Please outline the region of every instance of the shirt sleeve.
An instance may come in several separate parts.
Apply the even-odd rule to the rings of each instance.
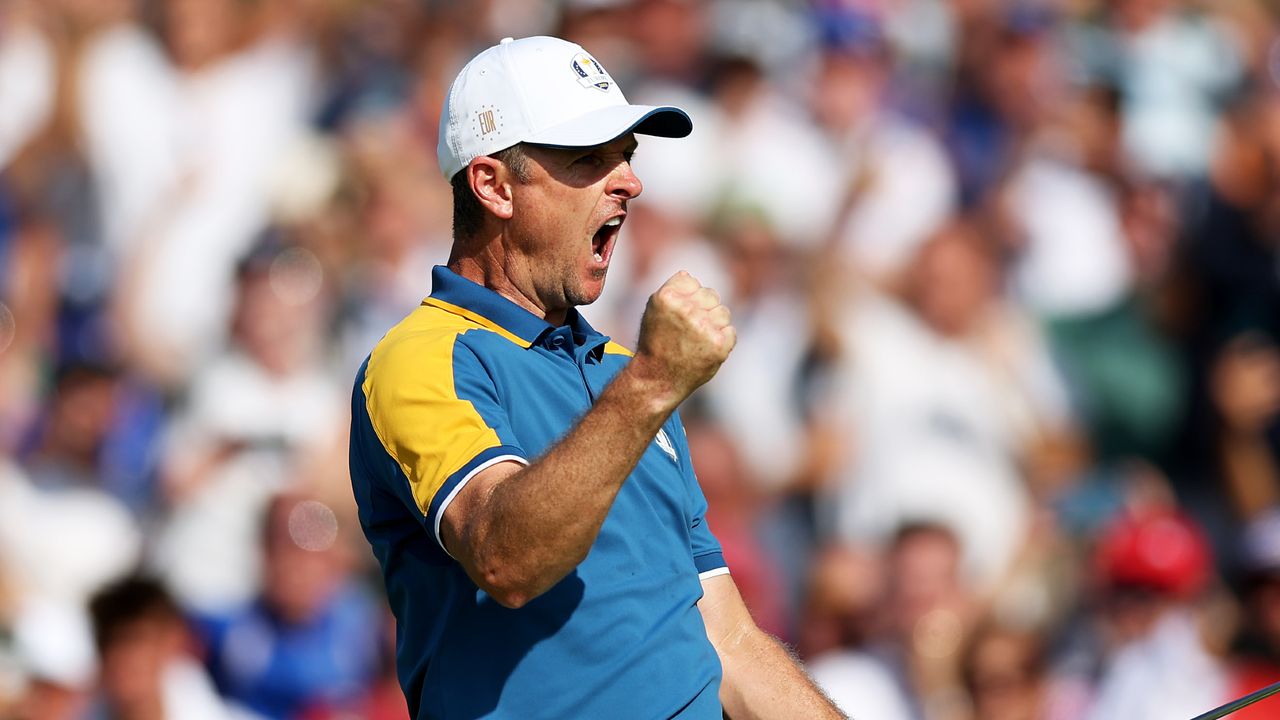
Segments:
[[[689,449],[683,426],[678,413],[673,413],[671,420],[667,424],[667,432],[671,433],[680,461],[682,473],[687,484],[689,500],[688,515],[690,522],[689,532],[691,554],[700,579],[704,579],[729,572],[720,543],[710,529],[706,521],[708,504],[693,470]]]
[[[506,411],[502,405],[495,384],[473,352],[461,340],[461,333],[425,333],[401,339],[389,347],[377,349],[369,361],[363,385],[369,419],[379,442],[400,468],[419,512],[441,546],[440,521],[445,509],[461,489],[480,471],[505,460],[528,464],[526,454],[516,441]]]

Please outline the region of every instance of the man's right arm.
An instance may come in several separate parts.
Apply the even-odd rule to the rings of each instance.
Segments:
[[[505,606],[517,608],[551,588],[585,559],[618,492],[662,424],[692,391],[712,377],[732,349],[737,338],[728,311],[714,291],[704,287],[683,271],[669,279],[650,299],[643,318],[637,353],[566,436],[528,466],[506,461],[484,470],[471,479],[444,511],[440,526],[442,541],[476,584]]]

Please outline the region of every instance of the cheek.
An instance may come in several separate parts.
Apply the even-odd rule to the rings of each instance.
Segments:
[[[519,248],[532,255],[544,254],[560,245],[558,239],[564,235],[568,213],[556,210],[565,206],[554,197],[541,196],[526,200],[515,207],[512,223],[516,231]]]
[[[602,191],[594,186],[585,188],[561,188],[518,195],[511,226],[515,231],[513,239],[520,252],[532,258],[540,257],[553,262],[558,257],[562,263],[570,263],[590,253],[589,224],[598,216],[597,207]]]

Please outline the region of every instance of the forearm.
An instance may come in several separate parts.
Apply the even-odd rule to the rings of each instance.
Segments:
[[[586,557],[617,494],[659,428],[680,401],[678,396],[644,374],[642,366],[627,366],[604,391],[596,403],[560,441],[530,465],[486,489],[465,528],[467,552],[459,558],[473,579],[505,605],[518,607],[558,583]]]
[[[792,655],[775,639],[757,628],[752,628],[731,648],[726,648],[721,657],[724,675],[721,692],[721,700],[727,716],[733,720],[780,720],[784,718],[829,719],[846,718],[812,681]]]
[[[759,628],[751,617],[730,575],[725,574],[703,580],[704,597],[698,603],[710,640],[720,659],[723,670],[720,698],[726,714],[733,720],[755,719],[770,720],[801,718],[819,720],[836,719],[845,717],[810,679],[798,662],[780,643]]]

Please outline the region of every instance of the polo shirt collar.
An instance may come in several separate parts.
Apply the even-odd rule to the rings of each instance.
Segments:
[[[544,335],[555,330],[554,326],[494,291],[459,275],[444,266],[435,266],[432,271],[432,293],[422,302],[468,318],[500,334],[521,346],[527,348],[536,343]],[[576,309],[570,309],[565,323],[575,335],[584,338],[583,345],[602,345],[609,340],[589,325]]]

